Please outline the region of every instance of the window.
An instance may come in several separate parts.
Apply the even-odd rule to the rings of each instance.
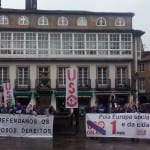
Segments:
[[[39,54],[48,54],[48,33],[38,33],[38,44]]]
[[[117,67],[117,75],[116,75],[117,77],[116,81],[118,86],[119,84],[121,86],[122,85],[126,85],[127,83],[127,78],[128,80],[127,76],[128,77],[127,71],[127,67]]]
[[[85,41],[84,34],[74,34],[74,47],[76,50],[75,49],[75,54],[80,54],[78,55],[83,54],[85,53],[84,47],[85,49],[85,44],[84,46]]]
[[[24,86],[28,86],[28,82],[29,72],[29,68],[27,67],[18,67],[18,75],[17,73],[18,81],[18,86],[21,86],[19,87]]]
[[[3,15],[1,15],[0,18],[0,25],[5,25],[9,24],[9,21],[7,16]]]
[[[144,63],[140,63],[140,67],[139,65],[140,72],[143,72],[144,70]]]
[[[39,67],[38,70],[38,78],[41,79],[45,78],[49,78],[49,68],[47,67]]]
[[[66,67],[59,67],[58,70],[58,83],[60,88],[64,88],[66,85]]]
[[[98,67],[98,84],[103,84],[101,85],[106,84],[107,84],[108,74],[107,68],[105,67]]]
[[[0,67],[0,87],[3,87],[3,83],[4,83],[8,82],[9,78],[8,80],[8,67]]]
[[[120,44],[119,46],[120,41],[119,34],[110,34],[110,49],[120,49]]]
[[[117,17],[115,20],[115,26],[125,26],[125,19],[121,17]]]
[[[140,91],[144,91],[145,89],[145,80],[143,79],[139,79],[139,89]]]
[[[36,54],[36,47],[37,49],[36,40],[36,33],[26,33],[26,47],[27,51],[26,49],[26,54]]]
[[[68,24],[68,19],[65,17],[59,17],[58,20],[58,25],[63,26],[67,26]]]
[[[122,32],[121,37],[121,49],[130,50],[131,50],[131,43],[132,39],[131,38],[131,34],[123,34]]]
[[[88,85],[88,68],[86,67],[79,67],[78,70],[78,83],[79,87],[87,87]]]
[[[28,17],[24,16],[20,16],[22,17],[19,17],[18,22],[19,25],[29,25],[29,21]]]
[[[108,49],[108,34],[98,34],[98,49],[105,49],[103,50]]]
[[[106,19],[102,17],[101,17],[97,19],[96,24],[98,26],[106,26],[107,24],[106,23]]]
[[[58,33],[51,33],[50,36],[50,49],[52,50],[52,54],[60,54],[61,45],[61,41],[60,34]]]
[[[49,67],[40,67],[38,68],[38,72],[39,86],[42,87],[49,87],[50,85],[49,81],[50,83],[49,76]]]
[[[25,45],[24,42],[24,33],[22,33],[16,32],[18,33],[13,33],[13,48],[16,49],[12,52],[15,54],[23,54],[24,52],[25,51],[20,49],[23,49]]]
[[[96,49],[96,34],[86,34],[86,49]]]
[[[44,16],[42,16],[38,18],[38,25],[48,25],[48,18]]]
[[[65,49],[72,49],[72,44],[73,46],[72,42],[73,44],[72,38],[72,34],[68,34],[70,33],[66,34],[68,33],[64,34],[66,33],[62,34],[62,48]]]
[[[87,18],[83,17],[79,17],[77,20],[77,25],[80,26],[87,26]]]
[[[12,34],[8,32],[1,32],[0,41],[1,41],[0,44],[1,51],[0,52],[2,54],[11,54],[11,46],[12,48],[11,41],[11,36]]]

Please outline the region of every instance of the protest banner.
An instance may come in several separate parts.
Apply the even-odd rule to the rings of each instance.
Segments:
[[[146,113],[124,113],[102,114],[91,113],[87,114],[86,115],[86,136],[89,137],[115,137],[134,138],[141,138],[150,139],[150,114]]]
[[[77,91],[78,93],[77,88],[77,68],[73,66],[69,68],[66,68],[66,102],[65,104],[66,108],[78,108],[78,95]]]
[[[52,138],[53,136],[53,122],[54,116],[52,115],[47,116],[45,115],[40,115],[36,116],[32,115],[28,115],[16,114],[17,115],[9,114],[0,114],[0,136],[17,137],[48,137]]]
[[[13,91],[13,85],[10,83],[3,83],[3,87],[4,99],[4,106],[7,107],[9,103],[10,107],[11,106],[15,105],[15,103]]]

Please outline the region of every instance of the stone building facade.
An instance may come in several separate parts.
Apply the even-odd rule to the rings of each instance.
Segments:
[[[71,65],[76,65],[78,69],[78,92],[79,108],[85,108],[93,106],[97,103],[102,103],[107,109],[108,113],[110,105],[114,101],[122,105],[132,101],[137,101],[137,91],[136,89],[133,95],[133,86],[137,89],[137,83],[133,83],[134,74],[138,71],[137,62],[141,58],[142,46],[141,36],[145,33],[140,30],[134,30],[132,27],[132,19],[135,13],[120,13],[112,12],[108,13],[104,12],[77,11],[53,10],[38,10],[36,0],[26,0],[26,9],[14,9],[0,8],[0,81],[1,93],[3,93],[2,83],[10,81],[14,84],[14,90],[15,100],[21,102],[25,107],[29,102],[33,92],[37,101],[37,105],[43,108],[53,105],[57,112],[67,112],[68,110],[64,108],[66,82],[65,77],[65,69]],[[27,2],[32,1],[32,3]]]

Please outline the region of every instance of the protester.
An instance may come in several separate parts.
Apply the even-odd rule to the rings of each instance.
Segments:
[[[26,114],[31,114],[31,111],[32,113],[33,108],[32,104],[29,104],[26,109]]]
[[[40,113],[39,109],[37,109],[36,105],[33,105],[33,108],[34,109],[30,110],[30,114],[32,115],[36,115],[34,116],[40,115]]]
[[[132,110],[130,106],[130,103],[126,103],[128,104],[125,104],[125,112],[128,113],[132,113]]]
[[[56,114],[56,111],[52,105],[50,105],[48,109],[48,113],[51,114]]]
[[[15,106],[11,106],[10,109],[10,113],[16,114],[20,114],[25,113],[25,111],[20,102],[16,102],[16,105]]]
[[[96,113],[106,113],[106,108],[102,105],[104,104],[98,104],[97,108],[96,109]]]
[[[3,105],[2,101],[0,101],[0,113],[4,113],[5,112],[4,103]]]

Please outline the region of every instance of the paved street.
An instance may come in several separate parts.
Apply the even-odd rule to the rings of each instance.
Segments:
[[[52,150],[50,149],[57,150],[143,150],[149,150],[150,148],[150,140],[141,140],[138,142],[133,142],[129,139],[103,139],[97,138],[99,139],[88,138],[76,136],[71,137],[69,136],[61,136],[59,137],[54,137],[53,139],[43,138],[44,139],[38,138],[0,138],[0,149],[7,150]]]

